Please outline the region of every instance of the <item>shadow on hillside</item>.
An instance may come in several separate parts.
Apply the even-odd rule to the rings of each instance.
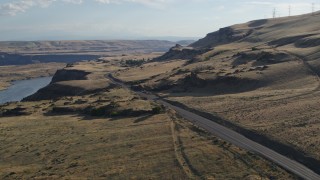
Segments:
[[[184,104],[176,101],[164,100],[167,102],[173,105],[194,113],[210,120],[217,123],[229,128],[256,142],[265,146],[273,150],[302,164],[306,166],[312,170],[317,173],[320,173],[320,161],[317,159],[308,155],[292,146],[279,142],[278,140],[260,133],[253,130],[247,129],[238,124],[232,122],[227,119],[225,119],[213,113],[210,113],[190,108]]]
[[[214,96],[232,94],[236,94],[240,93],[253,91],[258,89],[267,85],[268,83],[263,81],[250,79],[246,79],[232,78],[233,77],[226,79],[220,79],[216,80],[208,81],[201,87],[193,86],[191,83],[188,87],[185,83],[184,85],[179,87],[175,87],[166,91],[166,92],[170,94],[166,97],[184,97],[186,96],[199,97]]]
[[[91,121],[101,119],[105,119],[109,121],[119,121],[124,119],[125,118],[135,118],[134,123],[140,123],[145,121],[155,115],[155,114],[146,113],[139,115],[131,115],[133,116],[128,115],[109,117],[111,116],[95,116],[89,115],[84,112],[70,111],[66,111],[62,112],[47,112],[42,115],[47,116],[61,116],[68,115],[72,117],[76,117],[80,119],[78,120]]]
[[[144,121],[152,117],[154,115],[145,115],[141,117],[140,117],[133,122],[135,123],[139,123]]]
[[[267,23],[268,21],[268,19],[262,19],[260,20],[256,20],[249,23],[251,24],[248,24],[248,27],[258,27],[263,25]]]

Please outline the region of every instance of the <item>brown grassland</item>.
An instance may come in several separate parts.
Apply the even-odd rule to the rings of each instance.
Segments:
[[[180,103],[192,109],[210,114],[225,121],[285,145],[308,157],[320,160],[320,123],[319,119],[320,105],[320,49],[319,12],[313,14],[273,19],[258,20],[223,28],[210,34],[187,47],[177,45],[158,58],[159,53],[145,54],[120,54],[116,57],[112,56],[101,58],[97,60],[76,63],[58,71],[51,84],[29,98],[29,102],[11,103],[1,106],[0,131],[0,178],[76,179],[93,179],[100,178],[111,179],[270,179],[296,179],[292,175],[260,156],[234,146],[207,133],[181,118],[173,111],[141,98],[129,90],[118,87],[106,78],[109,73],[137,89],[152,91],[163,98]]]
[[[107,86],[100,90],[95,92],[72,96],[62,96],[54,100],[47,100],[13,103],[2,105],[0,109],[2,116],[0,120],[0,178],[5,179],[185,179],[189,178],[200,179],[296,179],[292,175],[271,162],[257,155],[239,148],[209,134],[176,115],[174,111],[167,109],[156,111],[160,106],[152,102],[142,99],[128,90],[113,86],[102,74],[123,69],[118,60],[118,66],[116,61],[95,61],[78,63],[65,69],[77,69],[91,73],[85,79],[73,86],[86,86],[86,82],[93,78],[102,82],[106,82]]]
[[[320,136],[319,132],[320,126],[319,116],[320,108],[319,104],[320,70],[319,31],[318,27],[320,12],[313,15],[306,15],[274,19],[259,20],[227,27],[210,34],[187,48],[179,47],[172,48],[164,57],[161,62],[155,62],[144,64],[143,66],[120,71],[116,74],[118,78],[139,87],[154,91],[163,97],[173,101],[179,102],[191,108],[202,112],[206,112],[244,128],[294,148],[307,156],[320,160]],[[176,69],[168,70],[167,65],[173,65],[177,64]],[[198,50],[206,49],[203,53]],[[143,68],[149,66],[153,68]]]

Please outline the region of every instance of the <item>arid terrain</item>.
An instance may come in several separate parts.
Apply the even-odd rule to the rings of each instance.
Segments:
[[[296,177],[256,154],[246,151],[209,134],[181,118],[173,111],[150,101],[142,99],[130,91],[112,84],[104,75],[114,71],[125,69],[122,59],[104,60],[76,63],[57,72],[50,85],[29,98],[27,102],[12,103],[1,107],[0,130],[0,153],[2,154],[0,162],[0,177],[4,179],[13,179],[18,178],[63,179],[94,179],[98,178],[141,179],[151,178],[178,179],[194,178],[199,179],[232,179],[236,178],[249,179],[271,179],[276,177],[283,179],[295,179]],[[73,94],[61,94],[62,89]],[[43,96],[43,92],[47,92],[47,96]]]
[[[319,114],[319,82],[320,48],[319,39],[319,13],[312,14],[284,18],[270,19],[253,21],[224,28],[210,34],[187,47],[177,45],[164,55],[140,67],[123,70],[116,73],[116,77],[138,88],[152,91],[169,100],[177,102],[200,113],[206,113],[218,122],[223,123],[239,132],[251,131],[246,135],[276,150],[293,158],[296,153],[319,162],[320,135],[318,131],[320,127]],[[281,146],[273,143],[267,144],[271,141],[280,142]],[[300,160],[306,164],[311,161]]]
[[[320,154],[320,122],[318,118],[320,110],[320,70],[320,46],[319,13],[282,18],[258,20],[223,28],[188,46],[175,45],[165,54],[152,51],[154,53],[117,53],[96,58],[92,60],[71,63],[56,72],[50,84],[29,97],[25,98],[23,102],[10,103],[0,106],[0,159],[0,178],[7,179],[23,178],[58,179],[96,178],[137,179],[229,179],[299,179],[276,164],[253,152],[240,148],[214,136],[181,117],[178,113],[155,102],[141,97],[133,91],[113,83],[107,76],[110,74],[138,92],[152,93],[179,106],[219,123],[308,167],[319,174]],[[28,50],[12,43],[13,48],[7,48],[6,51],[16,48],[23,52]],[[57,53],[55,46],[50,43],[49,49]],[[79,51],[86,53],[80,44]],[[34,53],[40,53],[41,49],[36,49]]]

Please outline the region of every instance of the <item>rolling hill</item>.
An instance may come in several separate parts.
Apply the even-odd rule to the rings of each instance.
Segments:
[[[0,131],[5,139],[1,151],[4,155],[0,164],[0,178],[122,178],[126,179],[137,178],[163,177],[167,179],[276,179],[293,179],[298,178],[258,155],[230,144],[214,136],[188,122],[171,109],[167,109],[154,102],[139,96],[128,89],[115,84],[107,76],[111,75],[136,90],[152,92],[171,103],[221,124],[249,138],[305,165],[319,174],[320,154],[320,119],[320,80],[319,76],[320,56],[320,13],[305,15],[281,18],[258,20],[226,27],[212,33],[188,46],[175,45],[166,53],[142,64],[138,62],[151,58],[130,58],[130,64],[126,64],[123,56],[124,50],[116,50],[120,45],[127,52],[133,53],[140,50],[140,45],[132,42],[124,45],[119,42],[109,45],[114,47],[111,53],[119,54],[117,58],[105,56],[94,61],[87,61],[71,64],[62,70],[57,71],[50,84],[22,102],[6,104],[0,107],[1,118]],[[105,53],[107,48],[103,41],[86,41],[76,45],[71,42],[56,45],[52,42],[42,42],[42,49],[34,43],[29,44],[6,44],[6,51],[18,51],[30,54],[31,49],[34,54],[51,53],[98,55]],[[162,45],[155,42],[144,44],[154,50]],[[23,165],[19,159],[25,160]],[[24,46],[31,46],[29,50]]]
[[[128,69],[116,73],[116,77],[131,84],[138,89],[145,89],[156,92],[161,96],[199,113],[203,113],[220,122],[281,153],[290,156],[316,170],[320,161],[320,135],[318,131],[320,127],[319,115],[320,109],[320,80],[319,76],[320,70],[320,12],[283,18],[257,20],[222,28],[215,32],[210,33],[202,39],[186,47],[176,45],[162,56],[156,58],[151,62],[136,68]],[[314,164],[307,158],[313,158]]]

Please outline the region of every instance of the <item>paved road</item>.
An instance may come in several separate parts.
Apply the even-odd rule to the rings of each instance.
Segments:
[[[169,108],[173,109],[184,118],[192,122],[202,128],[207,130],[207,131],[220,138],[237,146],[245,149],[259,154],[267,158],[276,163],[295,174],[305,179],[310,180],[320,180],[320,176],[305,166],[282,155],[264,146],[253,141],[234,131],[212,121],[208,119],[171,104],[162,100],[158,97],[150,93],[146,92],[142,92],[136,91],[136,93],[142,97],[147,99],[156,101],[160,103]],[[127,88],[131,88],[110,75],[108,75],[108,78],[115,83],[121,86]]]

